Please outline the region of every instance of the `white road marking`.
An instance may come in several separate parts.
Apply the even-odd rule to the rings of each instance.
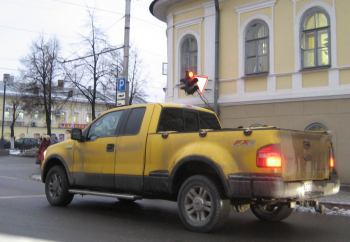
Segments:
[[[8,241],[25,242],[48,242],[53,240],[47,240],[36,238],[27,237],[14,235],[11,235],[0,233],[0,241]]]
[[[45,197],[45,194],[40,194],[38,195],[25,195],[9,196],[0,196],[0,200],[3,199],[12,199],[27,198],[38,198]]]

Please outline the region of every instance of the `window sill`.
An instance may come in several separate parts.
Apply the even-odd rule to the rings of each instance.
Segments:
[[[315,67],[303,68],[299,71],[302,72],[306,72],[304,73],[311,72],[316,72],[324,70],[327,70],[331,68],[331,65],[328,65],[324,66],[319,66]]]
[[[268,77],[269,73],[267,72],[262,72],[260,73],[246,74],[241,78],[246,79],[252,79],[262,77]]]

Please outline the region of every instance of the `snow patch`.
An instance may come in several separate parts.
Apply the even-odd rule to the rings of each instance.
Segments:
[[[331,209],[325,208],[324,213],[324,215],[328,215],[343,216],[350,216],[350,210],[342,208],[334,207]],[[297,206],[295,211],[297,212],[306,213],[310,213],[315,214],[317,213],[314,208],[310,207],[307,207]]]

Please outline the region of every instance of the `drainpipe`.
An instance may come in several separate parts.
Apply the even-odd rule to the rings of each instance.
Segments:
[[[214,0],[215,2],[215,68],[214,87],[214,109],[215,113],[219,116],[220,115],[219,110],[218,100],[219,94],[219,64],[220,38],[220,15],[219,0]]]

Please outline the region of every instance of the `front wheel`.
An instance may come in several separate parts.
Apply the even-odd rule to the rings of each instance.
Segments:
[[[221,198],[220,192],[214,182],[205,176],[196,175],[187,179],[181,186],[178,196],[178,206],[180,218],[187,229],[198,232],[209,232],[223,225],[230,212],[230,202]]]
[[[251,209],[254,215],[261,220],[266,221],[272,221],[274,222],[283,220],[290,216],[293,211],[293,208],[291,208],[286,204],[279,204],[281,203],[275,204],[263,204],[258,203],[254,204],[251,204]]]
[[[69,185],[67,176],[65,170],[60,166],[53,166],[49,171],[45,181],[45,191],[48,202],[53,206],[65,206],[69,204],[72,200],[74,196],[73,194],[69,193],[68,188],[69,190]]]

